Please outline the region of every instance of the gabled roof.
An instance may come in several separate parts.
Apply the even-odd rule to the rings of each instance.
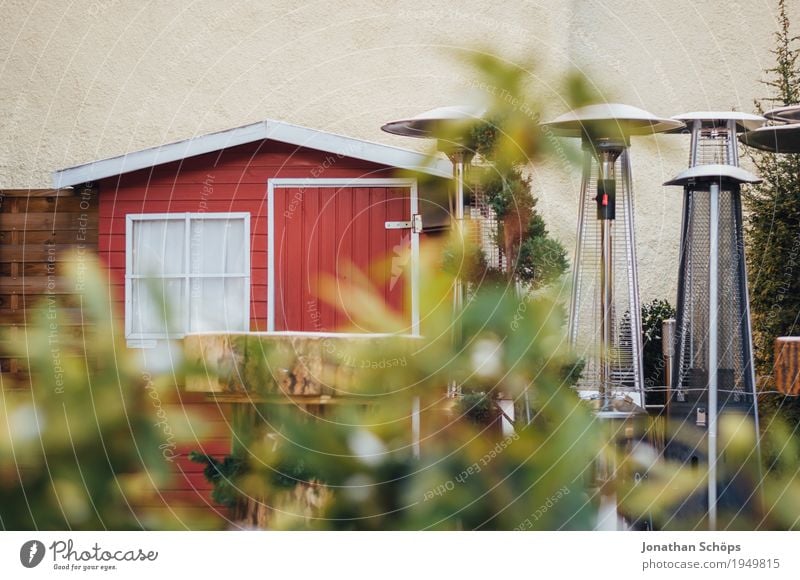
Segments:
[[[54,188],[62,188],[118,175],[262,140],[271,140],[398,168],[416,171],[436,176],[448,178],[452,176],[452,166],[448,160],[412,151],[273,120],[267,120],[219,132],[194,137],[186,140],[150,148],[55,171],[52,176]]]

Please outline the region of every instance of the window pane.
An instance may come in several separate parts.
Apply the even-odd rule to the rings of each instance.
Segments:
[[[244,238],[244,221],[241,217],[233,219],[191,219],[190,241],[191,273],[196,274],[245,274],[245,263],[246,253],[249,245]]]
[[[184,252],[185,242],[184,235],[185,221],[177,218],[172,220],[153,220],[141,221],[137,220],[133,222],[132,260],[133,268],[132,274],[157,276],[184,273]]]
[[[131,286],[132,293],[131,300],[131,329],[133,334],[164,334],[168,332],[178,334],[185,333],[186,324],[184,302],[184,289],[185,281],[181,279],[134,279]]]
[[[245,331],[249,329],[248,316],[245,311],[244,297],[245,283],[245,278],[198,278],[191,280],[190,293],[190,309],[191,331],[195,332],[212,331]]]

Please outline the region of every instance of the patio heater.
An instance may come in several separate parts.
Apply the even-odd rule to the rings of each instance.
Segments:
[[[709,327],[708,284],[709,244],[708,233],[711,223],[708,188],[697,194],[692,187],[684,187],[684,194],[678,296],[678,308],[673,359],[670,371],[670,416],[698,423],[699,419],[690,417],[685,413],[697,413],[696,405],[687,405],[687,390],[705,387],[707,378],[705,356],[703,349],[712,331]],[[716,213],[716,229],[720,232],[719,220],[724,220],[722,237],[718,243],[723,245],[722,255],[729,257],[722,274],[730,288],[725,288],[720,312],[724,314],[725,331],[737,340],[735,346],[729,337],[722,337],[730,347],[724,350],[729,359],[726,373],[738,368],[735,382],[747,397],[754,395],[755,384],[747,284],[743,249],[741,203],[738,191],[725,195],[722,214]],[[714,176],[727,175],[730,169],[739,167],[737,134],[756,130],[766,122],[764,117],[747,113],[724,111],[687,113],[673,117],[686,123],[691,132],[689,168],[696,169],[701,178],[691,178],[692,182],[709,182]],[[755,179],[751,174],[735,172],[728,182],[737,176],[744,181]],[[738,394],[730,403],[744,401]],[[677,179],[691,180],[683,172]],[[759,417],[753,408],[756,424]]]
[[[583,372],[577,386],[580,396],[595,401],[597,418],[606,422],[611,431],[608,435],[615,445],[629,447],[634,438],[633,419],[645,416],[642,364],[641,316],[637,272],[632,181],[629,152],[631,136],[646,135],[685,127],[682,122],[657,117],[639,108],[620,104],[598,104],[579,108],[544,124],[544,129],[563,136],[580,138],[584,153],[573,270],[573,281],[568,332],[570,344],[585,361]],[[601,495],[597,529],[619,529],[620,519],[617,513],[617,499],[609,482],[614,479],[617,468],[614,458],[600,456],[596,463],[596,479]]]
[[[762,150],[777,153],[800,153],[800,105],[792,105],[774,109],[765,113],[766,118],[783,124],[767,126],[750,131],[740,136],[741,142],[749,146]]]
[[[433,109],[411,118],[398,120],[387,123],[380,128],[384,131],[396,135],[437,140],[437,149],[448,156],[453,165],[454,190],[450,196],[451,230],[456,233],[458,241],[463,244],[465,240],[465,195],[464,191],[465,169],[471,161],[473,154],[466,141],[470,128],[483,117],[486,111],[468,106],[450,106]],[[453,338],[456,343],[460,342],[460,315],[464,305],[465,293],[464,281],[459,277],[455,277],[453,291]],[[457,386],[451,385],[449,389],[451,395],[457,394]]]
[[[758,128],[766,122],[765,118],[754,114],[731,111],[698,111],[674,116],[671,118],[685,123],[686,127],[673,133],[687,133],[691,136],[689,154],[689,168],[700,165],[717,164],[739,165],[738,144],[736,140],[737,134]],[[647,390],[648,402],[656,403],[647,407],[663,409],[669,415],[670,392],[673,387],[672,383],[674,354],[674,339],[676,335],[676,321],[672,319],[663,321],[662,330],[665,370],[664,368],[665,381],[663,395],[660,386]],[[683,214],[683,231],[686,227],[687,217]],[[684,207],[684,214],[688,208]]]
[[[677,326],[669,410],[671,417],[682,419],[681,430],[693,425],[706,433],[708,474],[707,504],[710,529],[715,529],[718,505],[734,505],[733,489],[724,498],[717,492],[718,478],[717,420],[720,412],[731,411],[752,415],[758,423],[743,238],[740,184],[760,181],[754,175],[732,164],[693,165],[666,184],[684,187],[684,212],[678,284]],[[696,466],[700,463],[699,450],[671,443],[666,454]],[[735,159],[735,141],[729,147]]]
[[[573,270],[573,281],[568,332],[570,343],[586,363],[577,387],[581,397],[597,401],[598,418],[623,419],[644,413],[641,323],[635,241],[633,195],[629,149],[631,136],[646,135],[683,128],[683,122],[658,117],[639,108],[620,104],[595,104],[569,112],[543,125],[557,135],[581,138],[584,156]]]
[[[788,123],[800,123],[800,104],[795,104],[793,105],[784,106],[772,109],[764,114],[765,117],[770,120]]]

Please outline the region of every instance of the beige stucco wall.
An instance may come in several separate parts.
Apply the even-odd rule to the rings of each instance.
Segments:
[[[459,60],[473,50],[490,50],[514,60],[534,59],[538,64],[531,82],[543,100],[545,117],[561,113],[565,107],[553,82],[569,66],[579,67],[611,98],[666,115],[697,109],[751,109],[753,98],[764,94],[760,72],[772,62],[769,51],[776,26],[774,0],[617,0],[611,3],[588,0],[494,2],[467,0],[456,2],[351,0],[248,2],[229,0],[195,2],[87,0],[73,2],[14,0],[4,3],[0,37],[0,188],[47,187],[55,169],[270,117],[405,147],[420,147],[424,144],[380,133],[379,126],[386,120],[466,99],[476,78]],[[679,136],[640,139],[633,145],[642,298],[673,297],[679,227],[678,192],[658,185],[684,167],[687,142]],[[574,238],[577,180],[557,166],[534,167],[540,206],[552,231],[571,248]],[[792,12],[800,22],[800,0],[789,0]]]

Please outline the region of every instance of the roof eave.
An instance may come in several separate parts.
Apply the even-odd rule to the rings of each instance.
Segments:
[[[63,188],[144,169],[261,140],[272,140],[407,170],[424,173],[449,179],[452,175],[452,166],[448,160],[416,152],[278,121],[267,120],[244,126],[192,138],[67,168],[53,172],[52,177],[54,188]]]

